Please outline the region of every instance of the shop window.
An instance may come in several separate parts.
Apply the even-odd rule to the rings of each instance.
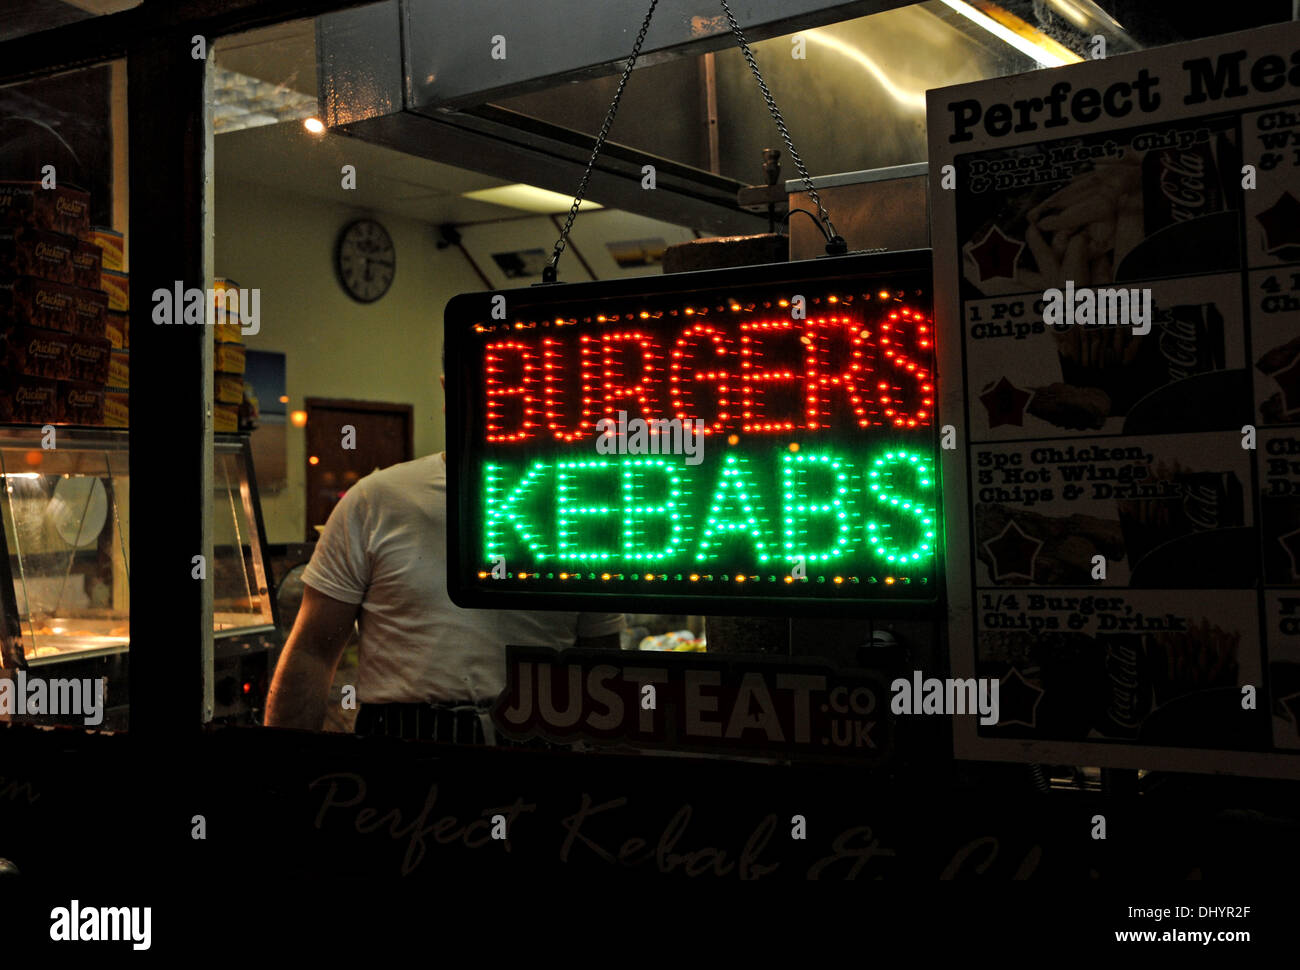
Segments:
[[[442,306],[459,292],[522,286],[538,280],[571,197],[480,173],[469,156],[451,165],[418,158],[368,140],[319,130],[316,23],[301,21],[223,39],[214,46],[211,118],[215,151],[215,287],[258,296],[258,324],[217,328],[214,363],[214,610],[216,618],[215,718],[223,724],[252,725],[264,719],[268,688],[301,609],[317,538],[346,493],[373,471],[412,457],[411,451],[384,449],[376,419],[385,409],[405,413],[416,459],[438,458],[446,443],[441,386]],[[573,281],[660,273],[666,247],[697,238],[693,227],[597,205],[586,206],[570,240],[564,272]],[[566,645],[597,642],[607,650],[696,652],[707,649],[704,616],[634,614],[615,624],[576,626]],[[365,633],[356,633],[344,644],[326,704],[325,730],[353,731],[365,688]],[[435,530],[427,535],[427,556],[442,556]],[[492,625],[495,611],[478,611],[468,622]],[[430,643],[429,650],[455,650],[455,644]],[[329,491],[314,502],[307,492]]]
[[[444,306],[458,293],[502,290],[540,282],[588,153],[619,81],[616,72],[593,78],[589,65],[564,65],[583,79],[531,77],[443,104],[434,95],[445,65],[418,58],[440,50],[428,19],[436,4],[390,2],[226,38],[215,45],[211,114],[215,148],[215,277],[258,303],[258,313],[217,343],[216,430],[249,438],[256,461],[235,508],[226,577],[258,625],[272,602],[284,642],[311,581],[317,534],[332,527],[313,512],[307,489],[332,489],[322,506],[346,515],[346,497],[372,470],[349,466],[351,479],[312,472],[341,467],[329,450],[365,451],[363,425],[339,421],[323,430],[306,408],[309,397],[410,409],[415,460],[435,459],[454,437],[444,429],[439,375]],[[1129,51],[1178,38],[1160,19],[1136,14],[1127,22],[1084,0],[992,3],[934,0],[754,42],[754,53],[814,176],[919,162],[926,158],[925,92],[929,89]],[[763,150],[780,143],[748,65],[735,47],[720,42],[714,52],[652,57],[631,77],[609,148],[569,240],[561,280],[578,283],[659,272],[668,247],[702,236],[765,231],[768,215],[739,208],[736,190],[763,181]],[[817,658],[845,667],[921,662],[941,652],[932,614],[907,621],[631,615],[608,644],[626,651]],[[326,727],[350,731],[365,693],[368,612],[362,604],[360,641],[339,642],[340,661],[326,703]],[[262,701],[257,679],[238,676],[230,683],[254,685],[232,721],[256,724]],[[277,379],[254,376],[251,364],[260,354],[278,358]],[[919,204],[903,207],[923,239],[927,230],[922,187]],[[266,676],[286,663],[278,642],[266,646]],[[443,554],[437,528],[411,559]],[[364,565],[371,550],[357,537],[345,558]],[[739,699],[729,716],[741,731],[751,713]],[[469,702],[489,702],[460,668]],[[340,604],[370,590],[331,587]],[[450,736],[456,742],[478,731],[468,720]],[[454,637],[427,649],[455,651]],[[867,697],[847,682],[842,697]],[[781,178],[796,175],[786,155]],[[447,369],[471,366],[453,355]]]
[[[129,450],[125,426],[128,362],[125,292],[126,167],[125,62],[116,62],[0,88],[0,516],[3,520],[0,602],[3,608],[3,655],[0,664],[0,720],[117,730],[127,728],[130,626]],[[62,4],[21,4],[0,15],[0,34],[51,26],[50,18],[91,16]]]

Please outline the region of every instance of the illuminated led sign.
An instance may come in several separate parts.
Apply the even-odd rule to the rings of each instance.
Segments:
[[[929,252],[855,256],[612,282],[556,285],[457,296],[446,307],[449,458],[449,587],[454,601],[465,606],[660,612],[777,613],[851,612],[856,606],[935,601],[941,544]]]

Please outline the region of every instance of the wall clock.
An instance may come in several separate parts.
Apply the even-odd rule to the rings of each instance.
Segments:
[[[348,294],[358,302],[371,303],[382,297],[390,287],[395,274],[395,247],[386,229],[379,222],[369,219],[359,219],[346,226],[339,237],[335,255],[336,269],[340,283]]]

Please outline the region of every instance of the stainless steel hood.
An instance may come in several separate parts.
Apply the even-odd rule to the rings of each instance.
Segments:
[[[594,142],[586,117],[602,115],[646,9],[643,0],[555,0],[521,3],[516,0],[389,0],[317,19],[319,98],[324,121],[331,129],[412,154],[569,194],[575,189]],[[738,208],[735,195],[742,185],[761,180],[759,156],[725,174],[708,171],[709,157],[702,147],[710,122],[699,54],[735,45],[716,0],[661,0],[614,132],[590,183],[589,197],[605,205],[717,233],[759,232],[766,228],[766,219]],[[904,6],[906,0],[732,0],[732,8],[752,41]],[[754,87],[743,122],[762,129],[758,138],[777,143],[776,133]],[[655,165],[656,190],[642,189],[644,165]],[[521,111],[534,91],[543,110]],[[567,96],[567,109],[555,111],[555,96]],[[521,104],[501,105],[502,100],[523,97]]]
[[[646,0],[391,0],[317,19],[317,46],[321,117],[333,129],[409,153],[569,195],[573,194],[643,17]],[[799,149],[813,176],[918,163],[925,161],[925,90],[1032,69],[1037,62],[940,2],[905,3],[900,0],[730,0]],[[742,186],[762,182],[762,149],[781,148],[784,178],[797,174],[716,0],[662,0],[587,196],[605,205],[718,234],[766,232],[767,217],[739,209],[735,195]],[[655,166],[656,190],[642,189],[643,166]],[[852,249],[873,243],[845,236]]]

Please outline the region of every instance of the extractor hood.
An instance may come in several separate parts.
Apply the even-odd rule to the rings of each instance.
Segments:
[[[596,79],[575,94],[587,116],[598,98],[602,115],[614,80],[624,65],[645,12],[644,0],[549,0],[521,3],[516,0],[390,0],[316,20],[321,116],[330,129],[415,155],[572,195],[595,142],[590,132],[493,103]],[[605,205],[718,234],[765,232],[767,218],[739,209],[735,194],[745,184],[761,181],[760,157],[753,158],[752,177],[731,177],[706,170],[707,152],[682,152],[680,146],[708,128],[703,80],[697,76],[700,54],[732,48],[735,42],[716,0],[661,0],[628,89],[641,85],[635,113],[628,98],[592,177],[587,196]],[[734,12],[752,42],[905,5],[904,0],[730,0]],[[755,87],[744,120],[779,140]],[[654,190],[644,188],[646,165],[654,166]],[[645,148],[662,143],[662,155]],[[656,67],[675,63],[670,73]]]

